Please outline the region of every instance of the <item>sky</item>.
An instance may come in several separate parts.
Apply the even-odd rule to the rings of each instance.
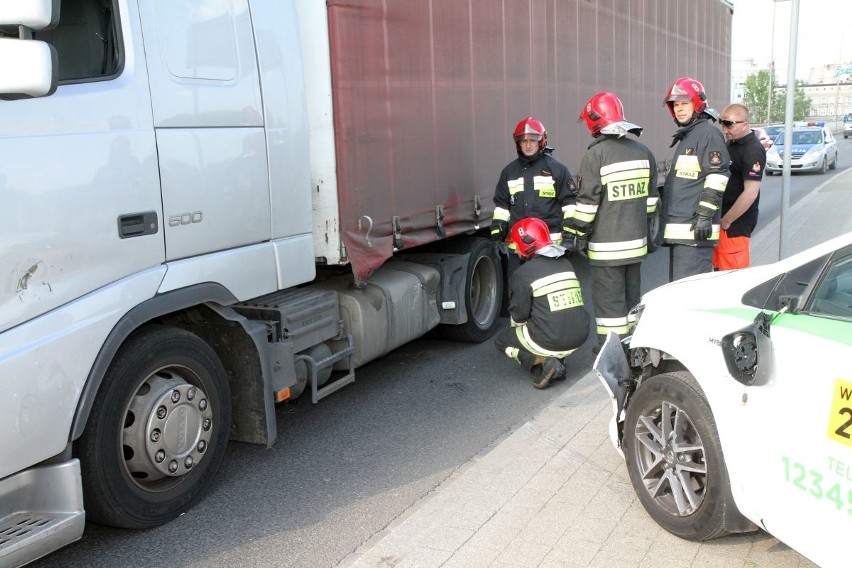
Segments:
[[[758,66],[763,67],[774,57],[779,82],[785,82],[787,75],[787,63],[790,46],[790,18],[794,0],[782,0],[776,3],[772,0],[731,0],[734,6],[732,29],[732,60],[754,59]],[[796,62],[796,78],[806,79],[811,68],[823,65],[852,64],[852,0],[799,0],[798,36]],[[775,16],[773,49],[773,10]]]

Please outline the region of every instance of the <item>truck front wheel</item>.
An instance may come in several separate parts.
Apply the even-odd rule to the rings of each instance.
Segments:
[[[230,391],[225,369],[213,349],[196,335],[179,328],[149,326],[132,336],[119,352],[105,375],[83,435],[76,446],[81,463],[87,520],[120,528],[147,528],[163,524],[189,509],[198,501],[223,461],[230,429]]]
[[[501,306],[503,291],[503,274],[501,260],[494,244],[487,239],[475,237],[458,240],[452,252],[469,253],[464,289],[467,319],[466,323],[457,325],[441,325],[441,332],[444,337],[451,340],[480,343],[491,337],[497,324]]]

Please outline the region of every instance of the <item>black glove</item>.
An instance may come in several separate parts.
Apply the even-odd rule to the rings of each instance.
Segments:
[[[700,214],[692,221],[691,230],[693,231],[696,240],[708,240],[712,234],[712,218]]]
[[[507,224],[503,223],[494,223],[491,227],[490,239],[493,241],[504,242],[508,233],[508,228]]]
[[[563,245],[566,249],[567,253],[572,254],[576,253],[581,255],[586,256],[588,243],[586,238],[573,234],[568,234],[563,237]]]

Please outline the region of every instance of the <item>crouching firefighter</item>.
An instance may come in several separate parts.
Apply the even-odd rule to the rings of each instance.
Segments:
[[[523,218],[512,226],[509,237],[522,264],[509,278],[509,303],[510,327],[502,330],[494,339],[497,349],[517,362],[533,376],[533,387],[540,389],[547,388],[553,380],[563,379],[565,375],[563,360],[586,341],[589,331],[589,317],[585,309],[580,285],[571,263],[563,256],[566,249],[552,242],[548,225],[539,218]]]

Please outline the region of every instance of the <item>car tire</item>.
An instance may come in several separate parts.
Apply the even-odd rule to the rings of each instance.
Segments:
[[[658,375],[644,381],[637,389],[627,407],[624,432],[624,452],[630,480],[640,501],[648,513],[658,524],[676,536],[693,541],[703,541],[726,535],[725,518],[733,504],[727,471],[713,414],[699,386],[691,374],[682,371]]]
[[[824,156],[819,169],[818,172],[821,175],[826,173],[828,168],[827,165],[827,160],[828,162],[827,156]]]
[[[199,337],[183,329],[153,325],[141,329],[122,346],[103,379],[84,432],[76,447],[76,455],[80,459],[87,521],[122,528],[142,529],[161,525],[191,508],[213,481],[225,455],[230,431],[231,411],[230,391],[226,371],[214,350]]]
[[[831,170],[836,170],[837,166],[838,156],[839,155],[835,154],[834,160],[830,163],[829,168]]]

